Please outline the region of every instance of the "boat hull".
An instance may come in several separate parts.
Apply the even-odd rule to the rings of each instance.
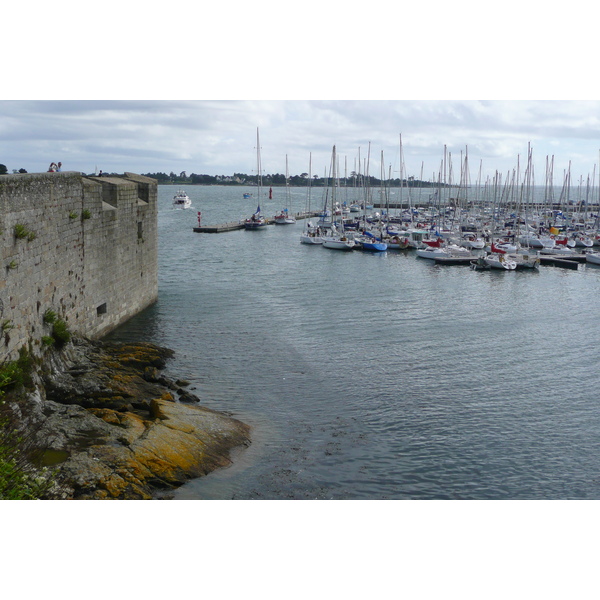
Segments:
[[[491,269],[504,270],[516,270],[517,264],[514,260],[504,257],[507,255],[500,254],[498,255],[489,255],[483,258],[483,260]]]
[[[446,252],[440,249],[436,248],[422,248],[416,250],[416,255],[421,258],[432,259],[449,256]]]
[[[587,253],[586,256],[586,262],[593,264],[600,265],[600,253]]]
[[[268,224],[266,220],[262,220],[258,221],[259,220],[255,221],[246,221],[244,222],[244,226],[246,230],[256,230],[265,229]]]
[[[302,234],[300,238],[300,242],[304,244],[311,245],[322,245],[323,241],[321,237],[316,235]]]
[[[351,240],[328,240],[324,239],[322,243],[324,248],[346,251],[352,251],[355,246],[355,242]]]
[[[362,248],[364,251],[377,252],[381,252],[386,251],[388,247],[386,243],[374,242],[368,242],[362,241]]]

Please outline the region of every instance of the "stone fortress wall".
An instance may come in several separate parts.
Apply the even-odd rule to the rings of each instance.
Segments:
[[[34,352],[40,348],[42,336],[50,335],[51,327],[44,322],[44,314],[49,309],[66,322],[69,331],[94,339],[101,337],[155,301],[158,293],[157,181],[131,173],[109,177],[87,177],[75,172],[1,175],[0,183],[0,362],[17,358],[19,349],[31,342]]]

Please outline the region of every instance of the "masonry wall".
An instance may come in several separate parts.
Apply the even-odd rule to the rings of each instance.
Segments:
[[[85,177],[75,172],[0,176],[0,360],[15,358],[19,348],[32,341],[34,349],[41,347],[41,337],[50,333],[50,327],[43,322],[43,315],[48,308],[65,320],[70,331],[94,338],[101,337],[155,301],[158,293],[157,184],[155,180],[129,173],[118,177]]]

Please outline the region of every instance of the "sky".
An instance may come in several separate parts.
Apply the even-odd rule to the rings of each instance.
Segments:
[[[469,0],[446,4],[427,0],[392,10],[389,3],[373,0],[367,10],[339,10],[337,5],[310,0],[276,10],[267,2],[221,4],[195,9],[178,0],[152,11],[140,11],[133,2],[107,0],[99,10],[66,0],[57,13],[32,10],[28,13],[27,34],[36,44],[22,44],[23,30],[6,27],[0,42],[8,58],[17,46],[20,54],[7,62],[0,94],[0,162],[10,170],[23,168],[30,172],[46,171],[51,162],[63,162],[63,170],[151,173],[155,172],[220,175],[256,174],[256,134],[259,129],[263,174],[285,173],[287,160],[290,174],[324,174],[329,170],[332,148],[336,146],[340,175],[357,170],[371,174],[437,179],[446,155],[446,177],[457,183],[466,156],[470,182],[524,171],[531,146],[534,182],[544,184],[549,162],[556,185],[560,185],[568,168],[573,182],[600,175],[600,102],[596,82],[596,10],[580,0],[573,0],[568,11],[541,10],[538,2],[506,0],[500,9],[481,15],[479,4]],[[26,10],[42,4],[25,0]],[[77,15],[74,26],[65,16]]]
[[[522,177],[526,167],[529,146],[532,151],[535,183],[544,185],[547,165],[553,168],[554,180],[561,183],[570,164],[572,182],[594,176],[597,181],[600,146],[600,100],[510,100],[498,101],[460,100],[165,100],[6,100],[0,101],[0,162],[10,170],[24,168],[29,172],[46,171],[50,162],[62,161],[64,170],[92,173],[100,169],[106,172],[169,173],[228,175],[235,173],[257,174],[256,148],[258,131],[263,174],[285,173],[287,157],[289,175],[308,173],[321,176],[329,172],[333,144],[336,148],[340,175],[358,171],[380,177],[397,177],[401,174],[436,181],[440,173],[458,184],[465,158],[471,184],[495,175],[496,170],[505,177],[518,168]]]

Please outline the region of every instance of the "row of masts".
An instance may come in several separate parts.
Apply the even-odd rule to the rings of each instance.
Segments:
[[[400,136],[400,183],[398,204],[410,207],[425,204],[440,207],[442,203],[452,203],[454,207],[465,209],[472,206],[487,206],[502,207],[525,215],[533,209],[558,209],[573,212],[573,207],[582,209],[585,219],[593,206],[600,206],[600,184],[596,185],[596,164],[585,180],[581,175],[576,200],[573,196],[571,169],[571,161],[563,174],[562,186],[558,195],[554,187],[554,156],[546,158],[546,168],[543,199],[535,198],[536,185],[532,149],[529,144],[525,167],[522,173],[520,156],[517,156],[517,166],[505,174],[496,171],[493,177],[488,177],[482,182],[482,161],[480,162],[478,180],[473,184],[470,174],[467,147],[460,157],[460,174],[457,182],[454,178],[452,157],[445,146],[439,170],[429,182],[434,184],[426,188],[409,186],[406,177],[402,141]],[[364,204],[373,204],[373,187],[370,183],[370,172],[371,148],[369,143],[367,156],[362,160],[363,171],[355,170],[352,174],[352,187],[361,188]],[[381,150],[380,202],[380,206],[389,204],[392,166],[389,166],[389,175],[385,177],[384,154]],[[339,180],[340,167],[337,161],[330,168],[329,177],[325,176],[333,195],[341,186]],[[344,188],[348,187],[347,161],[345,157]],[[434,190],[424,202],[421,196],[425,189]],[[423,166],[422,162],[420,180],[423,181]],[[359,147],[358,152],[358,165],[361,161]],[[416,189],[419,197],[412,197]]]
[[[576,201],[573,197],[571,162],[564,171],[560,191],[555,190],[554,156],[547,156],[543,189],[543,198],[539,198],[540,185],[536,187],[532,147],[529,143],[524,168],[521,167],[521,157],[517,156],[516,166],[505,174],[496,171],[494,175],[482,179],[483,161],[480,161],[478,177],[475,183],[471,181],[468,148],[460,152],[459,177],[455,179],[452,155],[445,146],[438,171],[431,176],[428,188],[409,186],[406,171],[401,133],[399,139],[399,171],[400,177],[399,198],[393,205],[411,209],[420,206],[436,209],[441,215],[449,204],[454,210],[454,215],[473,209],[491,209],[494,214],[512,212],[527,222],[541,211],[560,211],[570,216],[571,221],[580,220],[587,222],[590,217],[595,219],[595,229],[600,225],[598,210],[600,206],[600,182],[596,185],[596,165],[586,179],[580,177]],[[384,152],[381,150],[380,167],[379,202],[373,200],[374,188],[371,184],[371,144],[369,141],[366,157],[361,157],[360,146],[350,179],[352,187],[359,189],[362,206],[376,205],[389,211],[391,204],[390,197],[392,174],[392,164],[386,177]],[[325,187],[325,205],[335,206],[341,192],[339,159],[334,147],[328,176],[326,171],[323,178],[329,183]],[[262,185],[262,168],[260,160],[260,146],[257,129],[257,165],[259,190]],[[312,153],[309,159],[309,176],[307,190],[307,202],[310,207],[312,172]],[[343,184],[347,194],[349,180],[347,160],[345,156]],[[289,172],[286,154],[286,199],[289,203]],[[424,162],[420,169],[420,181],[423,181]]]

